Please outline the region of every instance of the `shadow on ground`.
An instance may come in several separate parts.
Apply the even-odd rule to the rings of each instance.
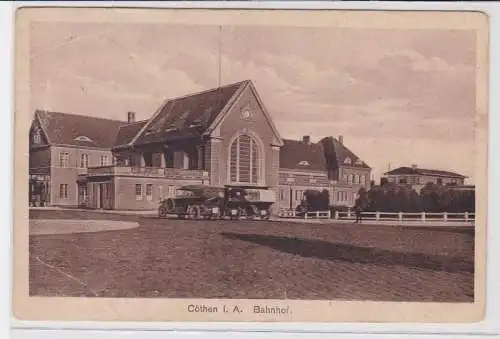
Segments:
[[[383,266],[388,266],[399,265],[412,268],[416,268],[453,273],[465,272],[474,273],[474,261],[469,259],[447,256],[385,250],[369,247],[364,247],[340,243],[330,242],[317,239],[304,239],[292,237],[252,234],[244,234],[224,232],[220,234],[227,238],[249,242],[272,248],[279,251],[305,257],[319,258],[325,260],[340,261],[352,263],[369,264]]]

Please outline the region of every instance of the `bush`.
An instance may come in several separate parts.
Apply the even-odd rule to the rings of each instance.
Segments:
[[[440,213],[445,212],[454,213],[475,212],[475,191],[461,191],[448,187],[428,184],[424,187],[419,194],[409,186],[400,186],[387,184],[382,187],[380,186],[373,187],[368,193],[368,204],[365,210],[373,212],[379,211],[396,213],[397,212],[415,213],[422,212]]]

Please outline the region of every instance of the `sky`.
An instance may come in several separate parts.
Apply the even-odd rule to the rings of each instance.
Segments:
[[[353,28],[260,26],[218,26],[150,24],[89,23],[32,23],[30,39],[31,110],[41,109],[125,120],[129,111],[135,111],[138,119],[148,119],[166,99],[212,88],[224,84],[251,79],[283,138],[297,139],[309,134],[314,142],[325,136],[343,136],[345,145],[371,166],[376,180],[388,169],[415,164],[421,167],[456,171],[474,180],[474,141],[476,41],[474,31],[448,30],[357,29]]]

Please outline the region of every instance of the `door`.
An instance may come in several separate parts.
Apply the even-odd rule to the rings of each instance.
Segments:
[[[111,189],[111,184],[109,183],[104,183],[102,184],[101,185],[101,200],[102,208],[105,209],[112,209]]]

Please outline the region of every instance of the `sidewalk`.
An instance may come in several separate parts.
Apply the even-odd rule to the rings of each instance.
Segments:
[[[29,207],[29,210],[50,211],[73,211],[93,213],[113,214],[120,215],[145,215],[149,216],[153,215],[157,215],[157,210],[104,210],[94,209],[72,208],[59,207],[53,206],[47,207]]]

